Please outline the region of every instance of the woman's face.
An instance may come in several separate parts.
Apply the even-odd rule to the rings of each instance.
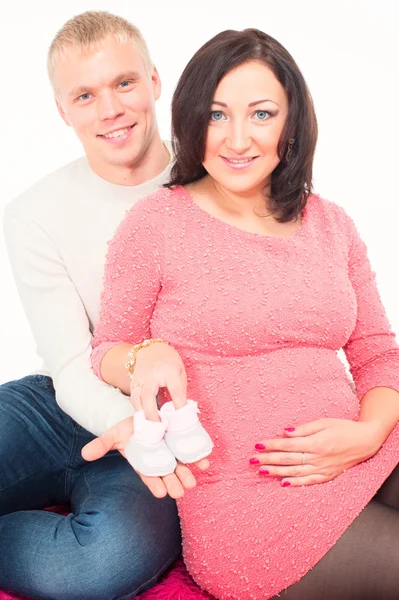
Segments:
[[[229,72],[220,82],[215,92],[210,115],[203,166],[209,174],[220,186],[232,192],[250,195],[257,193],[269,183],[272,172],[280,161],[277,152],[278,143],[288,112],[288,100],[284,89],[271,70],[263,62],[251,61],[240,66]]]

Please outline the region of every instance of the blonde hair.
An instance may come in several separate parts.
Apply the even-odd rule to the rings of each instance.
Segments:
[[[113,37],[123,44],[132,42],[141,53],[149,70],[153,65],[146,43],[139,29],[122,17],[103,11],[88,11],[69,19],[58,32],[53,40],[49,49],[47,65],[50,80],[54,88],[54,73],[58,60],[66,54],[71,48],[79,50],[83,53],[93,47],[97,46]]]

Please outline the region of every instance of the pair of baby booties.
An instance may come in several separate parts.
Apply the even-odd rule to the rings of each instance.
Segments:
[[[125,449],[126,458],[136,471],[147,476],[165,476],[174,472],[177,464],[176,459],[183,463],[193,463],[209,455],[213,447],[213,443],[209,435],[200,423],[198,416],[199,409],[196,402],[192,400],[187,400],[187,404],[179,409],[175,408],[173,402],[166,402],[158,412],[161,420],[157,422],[148,420],[142,410],[135,412],[133,417],[134,421],[134,433],[129,439]]]

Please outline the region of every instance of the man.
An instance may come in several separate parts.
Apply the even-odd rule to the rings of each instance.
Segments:
[[[0,555],[0,587],[37,598],[92,599],[130,598],[150,586],[180,553],[180,531],[174,499],[196,483],[188,468],[179,464],[174,474],[164,478],[140,478],[122,456],[125,444],[132,432],[132,407],[128,397],[97,379],[90,368],[91,334],[98,318],[107,243],[127,210],[140,198],[154,191],[168,179],[170,152],[160,138],[155,115],[155,102],[161,93],[161,83],[139,30],[123,19],[103,12],[87,12],[68,21],[54,39],[49,52],[48,69],[59,111],[66,124],[72,127],[81,141],[86,155],[45,178],[10,204],[5,213],[5,237],[18,289],[44,363],[44,372],[0,386],[0,537],[3,549]],[[154,373],[154,385],[168,385],[170,380],[183,393],[182,367],[176,352],[160,343],[171,368],[158,379]],[[40,508],[68,503],[72,509],[67,518]],[[137,369],[151,367],[150,359],[143,350]]]

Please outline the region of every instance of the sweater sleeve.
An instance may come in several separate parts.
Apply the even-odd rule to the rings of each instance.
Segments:
[[[94,332],[93,350],[91,358],[94,372],[101,380],[101,362],[105,354],[115,345],[122,343],[136,344],[150,337],[150,323],[152,314],[161,286],[163,246],[163,232],[160,224],[162,208],[153,210],[151,199],[144,199],[134,206],[127,214],[109,244],[104,275],[104,286],[101,298],[100,316]]]
[[[89,320],[78,291],[55,244],[47,232],[42,229],[39,224],[9,206],[5,213],[4,230],[7,248],[17,288],[35,340],[38,354],[43,358],[53,380],[56,391],[56,399],[61,409],[69,415],[84,428],[96,435],[101,435],[110,427],[132,414],[132,408],[129,398],[113,387],[99,381],[92,371],[90,360],[92,337]]]
[[[361,239],[351,219],[345,214],[350,241],[349,256],[349,275],[357,300],[357,318],[355,327],[344,349],[355,385],[359,401],[370,390],[375,387],[387,387],[392,388],[399,392],[399,349],[392,331],[379,295],[375,279],[375,274],[371,268],[365,243]]]

